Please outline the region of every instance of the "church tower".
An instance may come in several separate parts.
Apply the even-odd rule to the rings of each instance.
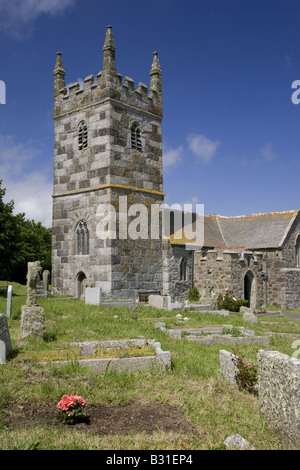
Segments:
[[[162,112],[162,96],[161,73],[157,52],[154,53],[150,76],[150,88],[140,82],[136,88],[134,81],[117,73],[115,55],[116,49],[111,26],[108,25],[103,50],[103,66],[96,78],[92,75],[85,77],[82,88],[77,82],[66,87],[62,55],[58,52],[54,72],[54,110],[53,114],[55,126],[54,156],[53,225],[52,258],[52,288],[54,293],[64,293],[81,298],[84,285],[101,287],[104,295],[114,298],[135,298],[139,290],[162,290],[162,241],[159,221],[159,236],[151,236],[152,208],[163,203],[162,134],[161,130]],[[105,237],[100,229],[104,220],[109,219],[108,226],[115,221],[116,230]],[[147,215],[148,237],[144,236],[147,227],[138,226],[137,221],[142,212]],[[108,212],[103,212],[104,207],[114,208],[107,219]],[[131,222],[137,229],[130,232]]]

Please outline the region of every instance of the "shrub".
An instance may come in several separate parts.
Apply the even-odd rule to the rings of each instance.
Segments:
[[[232,312],[239,312],[240,308],[240,307],[248,305],[248,301],[244,299],[237,299],[237,298],[233,296],[233,292],[227,292],[224,294],[219,294],[217,301],[218,309],[223,309],[228,310]]]
[[[188,291],[188,300],[192,302],[196,302],[199,301],[200,297],[200,295],[198,290],[195,285]]]

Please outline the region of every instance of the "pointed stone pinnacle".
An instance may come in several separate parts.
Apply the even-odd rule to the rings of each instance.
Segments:
[[[107,29],[105,41],[103,48],[103,50],[107,50],[109,49],[115,51],[116,51],[115,43],[114,40],[112,32],[112,26],[107,26]]]
[[[65,73],[63,65],[61,56],[62,54],[61,52],[57,52],[56,64],[55,65],[54,72],[58,73],[59,72],[64,74]]]
[[[161,74],[161,69],[158,57],[158,52],[156,51],[154,51],[153,54],[154,55],[151,70],[151,75],[154,74]]]

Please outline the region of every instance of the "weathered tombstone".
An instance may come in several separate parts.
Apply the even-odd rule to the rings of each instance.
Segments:
[[[249,323],[254,324],[258,322],[258,318],[257,317],[254,313],[249,312],[245,312],[243,315],[244,322],[245,321]]]
[[[7,291],[7,297],[6,314],[9,319],[11,316],[12,292],[12,287],[13,286],[9,285]]]
[[[43,282],[43,286],[46,297],[47,296],[49,292],[49,280],[50,272],[48,270],[44,270],[42,274]]]
[[[0,340],[0,364],[5,364],[6,360],[6,346],[4,342],[5,341]]]
[[[40,262],[28,262],[27,285],[27,299],[26,306],[22,306],[21,311],[21,333],[23,338],[32,335],[37,337],[42,338],[45,328],[44,311],[42,307],[37,305],[37,294],[38,284],[40,280],[42,267],[41,267]]]
[[[207,280],[204,280],[204,287],[205,291],[204,298],[207,299],[211,299],[212,295],[212,291],[214,287],[214,283],[209,279],[205,279]]]
[[[220,366],[220,374],[223,379],[230,385],[235,386],[237,386],[236,376],[238,371],[237,365],[236,364],[237,356],[236,356],[228,351],[224,350],[220,350],[219,352]]]
[[[267,350],[259,350],[257,354],[258,387],[259,407],[260,413],[269,423],[274,428],[291,441],[299,448],[300,444],[300,360],[277,351]]]
[[[10,335],[8,327],[7,319],[6,315],[2,314],[0,314],[0,339],[1,347],[0,345],[1,350],[0,355],[1,357],[0,362],[1,364],[5,363],[5,360],[8,355],[12,352],[12,349]],[[4,357],[4,361],[3,363],[3,359]]]
[[[214,284],[211,279],[207,279],[203,281],[203,286],[202,295],[199,301],[200,304],[210,306],[210,309],[213,310],[217,308],[217,301],[216,299],[212,297],[212,292],[214,288]]]
[[[163,309],[166,307],[166,297],[161,295],[157,295],[151,294],[148,299],[149,305],[156,308]]]
[[[99,287],[86,287],[85,290],[85,304],[96,305],[101,305],[102,295],[102,289]]]

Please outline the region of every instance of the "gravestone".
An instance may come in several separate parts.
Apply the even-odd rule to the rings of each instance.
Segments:
[[[211,299],[212,295],[212,291],[214,287],[214,283],[209,279],[205,279],[203,283],[205,292],[204,297],[206,299]]]
[[[102,295],[102,289],[99,287],[86,287],[85,290],[85,304],[94,305],[101,305]]]
[[[47,296],[49,293],[49,280],[50,272],[48,270],[44,270],[42,274],[43,282],[43,286],[45,295]]]
[[[245,312],[244,314],[243,312],[243,320],[249,323],[254,324],[258,322],[258,320],[257,316],[253,313],[249,312]]]
[[[0,339],[0,365],[3,364],[5,364],[6,360],[6,347],[4,341],[1,341]]]
[[[38,291],[41,275],[42,268],[41,267],[40,262],[28,262],[27,283],[27,299],[26,306],[22,306],[21,311],[21,332],[22,338],[32,335],[42,339],[45,330],[45,326],[44,311],[42,307],[37,304]]]
[[[1,364],[5,363],[5,361],[6,357],[10,355],[12,351],[11,341],[10,336],[6,315],[2,314],[0,314],[0,348],[1,350],[0,355],[1,357],[0,362]]]
[[[13,286],[9,285],[7,291],[7,297],[6,314],[9,319],[11,316],[11,312],[12,294],[12,287]]]
[[[233,386],[237,386],[236,377],[236,376],[238,372],[238,368],[236,364],[236,359],[237,361],[238,357],[228,351],[224,350],[220,350],[219,352],[220,368],[220,374],[223,379],[230,385]]]
[[[166,308],[166,297],[161,295],[157,295],[151,294],[148,298],[149,305],[156,308],[162,309]]]

